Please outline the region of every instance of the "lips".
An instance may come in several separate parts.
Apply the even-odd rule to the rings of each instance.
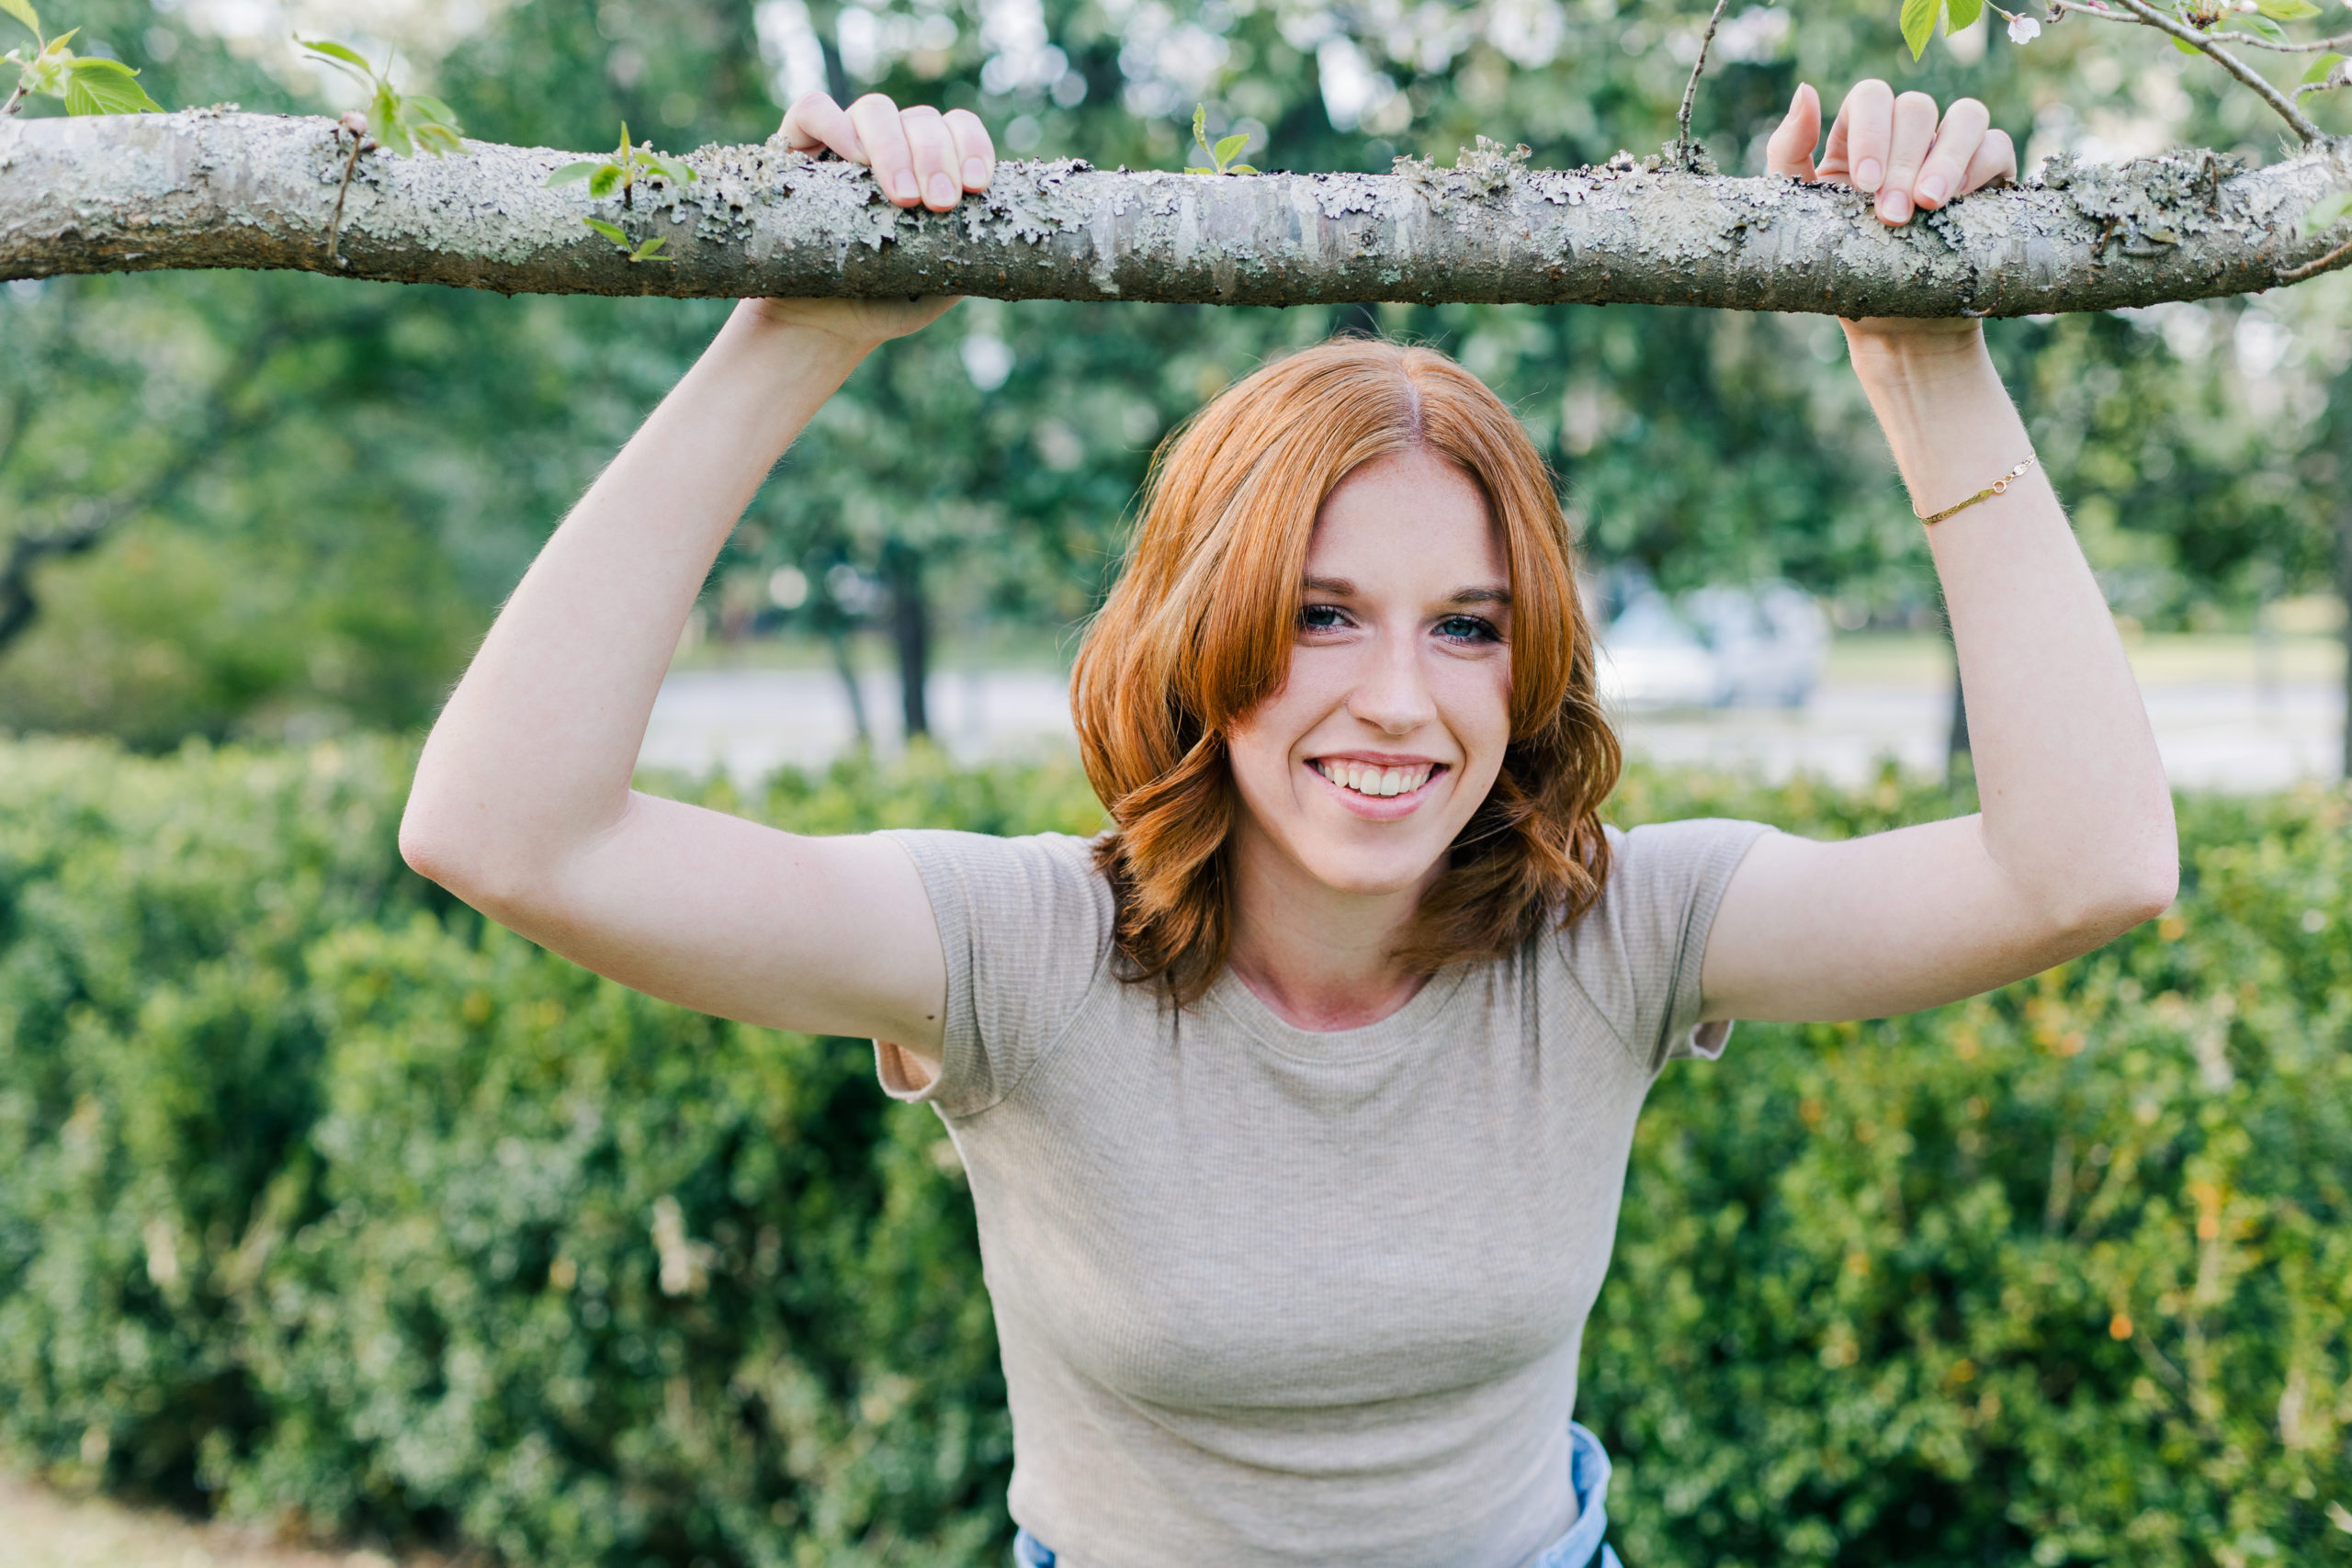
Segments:
[[[1342,788],[1370,798],[1385,798],[1411,794],[1424,786],[1438,766],[1427,761],[1389,766],[1344,759],[1317,759],[1310,763],[1324,778]]]

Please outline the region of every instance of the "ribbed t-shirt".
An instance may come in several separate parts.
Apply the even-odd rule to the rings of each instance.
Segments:
[[[1704,944],[1722,892],[1761,826],[1698,819],[1612,833],[1612,870],[1598,904],[1569,928],[1544,931],[1510,957],[1443,969],[1396,1013],[1363,1028],[1318,1033],[1288,1026],[1228,972],[1181,1011],[1156,987],[1121,979],[1113,952],[1114,897],[1083,839],[896,831],[928,890],[947,961],[944,1067],[931,1081],[887,1043],[876,1047],[885,1089],[942,1115],[968,1174],[1015,1431],[1011,1513],[1070,1568],[1522,1568],[1575,1522],[1567,1444],[1581,1331],[1607,1269],[1634,1120],[1648,1087],[1669,1058],[1719,1054],[1728,1025],[1698,1025]]]

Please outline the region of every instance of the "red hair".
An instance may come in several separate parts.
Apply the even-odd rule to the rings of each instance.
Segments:
[[[1365,462],[1418,447],[1453,461],[1480,488],[1503,544],[1512,597],[1510,739],[1495,785],[1456,840],[1397,956],[1428,973],[1457,960],[1505,956],[1549,922],[1573,922],[1600,895],[1609,858],[1597,811],[1619,776],[1620,750],[1598,704],[1593,643],[1576,586],[1572,550],[1549,468],[1506,404],[1444,354],[1378,341],[1342,338],[1269,364],[1201,409],[1156,455],[1124,575],[1087,630],[1073,670],[1072,705],[1086,772],[1115,824],[1096,855],[1116,895],[1116,943],[1130,978],[1161,981],[1181,1005],[1197,998],[1225,964],[1232,928],[1227,848],[1238,807],[1225,742],[1232,725],[1283,685],[1297,632],[1309,539],[1322,504],[1344,477]]]

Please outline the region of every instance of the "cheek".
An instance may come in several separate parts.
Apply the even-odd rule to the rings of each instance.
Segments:
[[[1486,661],[1456,664],[1433,681],[1440,705],[1459,743],[1476,756],[1498,757],[1509,742],[1510,727],[1511,679],[1508,659],[1498,658]]]

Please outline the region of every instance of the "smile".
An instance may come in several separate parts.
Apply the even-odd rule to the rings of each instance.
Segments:
[[[1440,766],[1427,761],[1396,766],[1385,766],[1346,759],[1314,759],[1309,764],[1324,778],[1343,789],[1371,798],[1394,797],[1412,794],[1423,787]]]

